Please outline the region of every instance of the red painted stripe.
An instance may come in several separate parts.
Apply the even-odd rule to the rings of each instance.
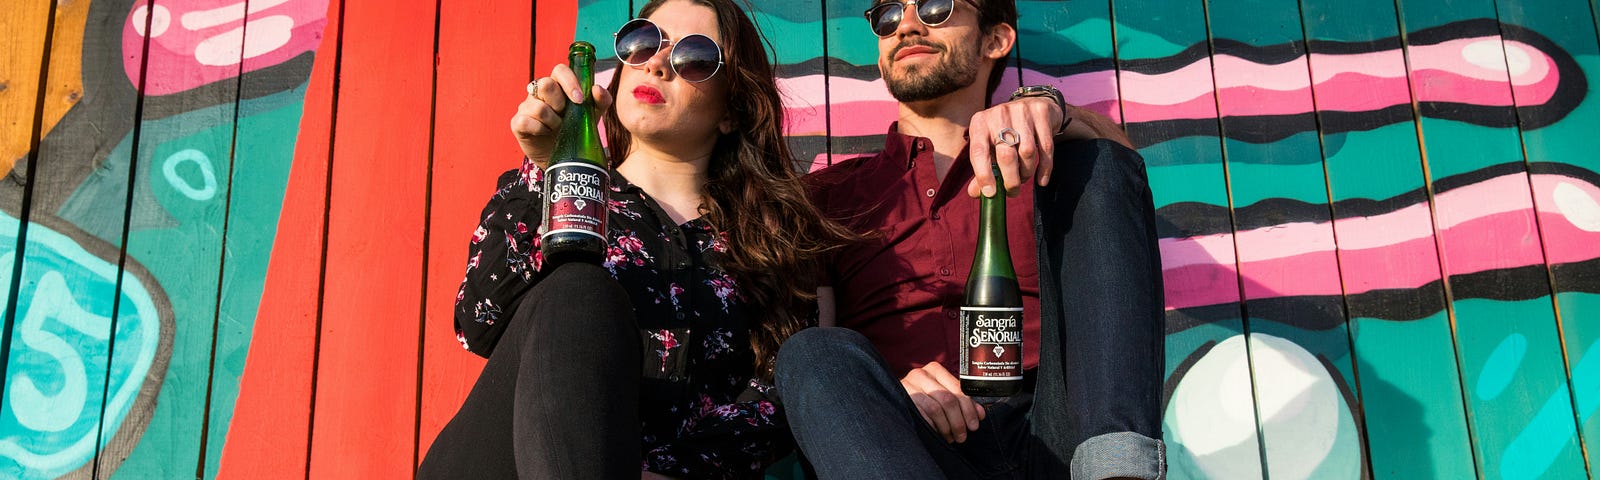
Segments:
[[[318,48],[306,98],[296,150],[263,293],[237,401],[220,462],[218,480],[302,475],[307,465],[319,280],[321,272],[327,169],[332,130],[334,63],[337,51],[339,0],[329,1],[327,26]]]
[[[434,57],[435,0],[398,0],[385,2],[352,2],[346,5],[345,31],[350,41],[342,45],[327,242],[327,255],[309,472],[312,478],[405,478],[412,475],[415,454],[424,235]]]
[[[534,13],[536,22],[534,30],[534,66],[535,77],[547,76],[551,68],[558,63],[565,63],[568,45],[575,39],[578,8],[576,0],[537,0],[537,8]]]
[[[534,10],[525,0],[489,0],[477,3],[442,3],[438,60],[438,99],[434,135],[434,159],[429,223],[428,268],[420,429],[418,449],[425,453],[438,433],[461,405],[483,365],[482,359],[462,349],[453,334],[454,303],[466,262],[468,239],[501,171],[520,166],[521,153],[508,128],[508,120],[526,96],[524,86],[530,77],[527,63],[513,60],[529,58]]]

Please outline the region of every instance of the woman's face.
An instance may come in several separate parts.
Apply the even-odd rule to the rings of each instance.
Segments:
[[[719,134],[731,131],[731,122],[725,122],[728,73],[725,69],[704,82],[692,83],[677,76],[668,62],[669,49],[663,49],[641,66],[621,65],[618,91],[614,92],[619,121],[633,135],[634,141],[655,145],[659,147],[710,145]],[[715,13],[711,8],[686,0],[666,2],[648,17],[674,45],[682,37],[692,34],[706,35],[722,46]]]

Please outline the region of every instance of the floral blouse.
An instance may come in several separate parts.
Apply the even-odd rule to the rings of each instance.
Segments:
[[[677,226],[655,201],[612,170],[608,217],[608,252],[603,264],[630,295],[641,336],[643,356],[640,410],[644,470],[685,478],[759,478],[766,466],[794,447],[780,406],[769,395],[772,386],[756,379],[749,340],[750,322],[735,279],[718,268],[719,258],[729,247],[726,234],[699,218]],[[457,337],[468,351],[487,357],[503,332],[518,298],[541,279],[537,228],[542,219],[542,170],[525,159],[521,168],[501,175],[498,189],[484,209],[481,223],[472,236],[466,275],[456,300],[455,324]]]

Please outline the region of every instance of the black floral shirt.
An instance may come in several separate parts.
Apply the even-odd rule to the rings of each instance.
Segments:
[[[746,309],[734,278],[718,268],[718,258],[730,248],[726,235],[701,218],[677,226],[655,201],[612,170],[608,217],[608,254],[603,264],[630,295],[643,344],[641,407],[643,470],[687,478],[759,478],[767,465],[794,447],[780,406],[768,396],[771,386],[755,378]],[[542,219],[542,170],[525,159],[522,168],[501,175],[500,188],[484,208],[480,225],[472,235],[467,272],[456,300],[455,324],[457,337],[468,350],[487,358],[510,320],[509,308],[541,278],[537,228]]]

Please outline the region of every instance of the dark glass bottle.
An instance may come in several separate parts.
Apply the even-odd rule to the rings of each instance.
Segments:
[[[981,197],[978,243],[973,265],[967,281],[965,298],[960,315],[960,360],[958,375],[962,390],[967,396],[982,397],[1008,396],[1017,392],[1022,385],[1023,305],[1017,278],[1008,248],[1005,210],[1006,194],[999,169],[994,167],[993,173],[999,190],[994,196]]]
[[[585,97],[581,104],[570,105],[565,109],[550,161],[545,171],[543,190],[546,202],[541,230],[541,252],[546,270],[569,260],[598,264],[603,260],[606,247],[606,223],[609,176],[606,160],[596,123],[599,117],[591,92],[595,59],[594,46],[579,40],[571,45],[569,51],[569,65],[580,81]]]

